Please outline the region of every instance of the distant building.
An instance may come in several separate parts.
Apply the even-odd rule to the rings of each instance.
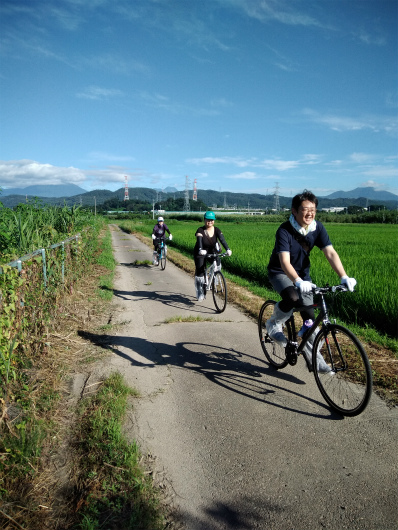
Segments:
[[[321,211],[331,213],[338,213],[343,211],[346,210],[346,207],[331,207],[327,208],[322,208]]]

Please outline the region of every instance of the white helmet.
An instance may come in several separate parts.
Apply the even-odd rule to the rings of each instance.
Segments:
[[[160,216],[161,217],[158,217],[157,221],[160,222],[160,221],[164,221],[164,218]]]

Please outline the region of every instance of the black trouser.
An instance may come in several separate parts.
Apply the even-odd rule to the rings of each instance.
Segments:
[[[287,313],[293,309],[296,309],[300,307],[303,307],[302,302],[300,299],[299,293],[297,288],[292,286],[284,289],[280,294],[282,299],[279,303],[279,307],[283,312]],[[315,313],[313,307],[306,306],[300,313],[304,321],[308,319],[315,320]]]

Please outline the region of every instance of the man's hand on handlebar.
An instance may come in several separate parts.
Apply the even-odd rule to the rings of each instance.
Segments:
[[[357,282],[356,281],[354,278],[349,278],[348,276],[345,276],[341,277],[341,285],[343,285],[347,287],[350,292],[354,292],[354,288]]]
[[[317,287],[316,286],[316,285],[309,281],[305,281],[300,278],[299,278],[294,281],[295,286],[299,288],[301,293],[308,293],[312,292],[313,288]]]

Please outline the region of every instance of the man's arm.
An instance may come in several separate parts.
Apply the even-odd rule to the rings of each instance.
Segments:
[[[344,268],[338,254],[335,250],[332,245],[330,245],[322,249],[322,251],[329,262],[333,270],[337,273],[340,278],[347,276]]]
[[[293,283],[295,280],[300,277],[299,276],[293,266],[291,265],[290,260],[290,252],[281,252],[278,254],[279,258],[281,267],[283,271]]]

